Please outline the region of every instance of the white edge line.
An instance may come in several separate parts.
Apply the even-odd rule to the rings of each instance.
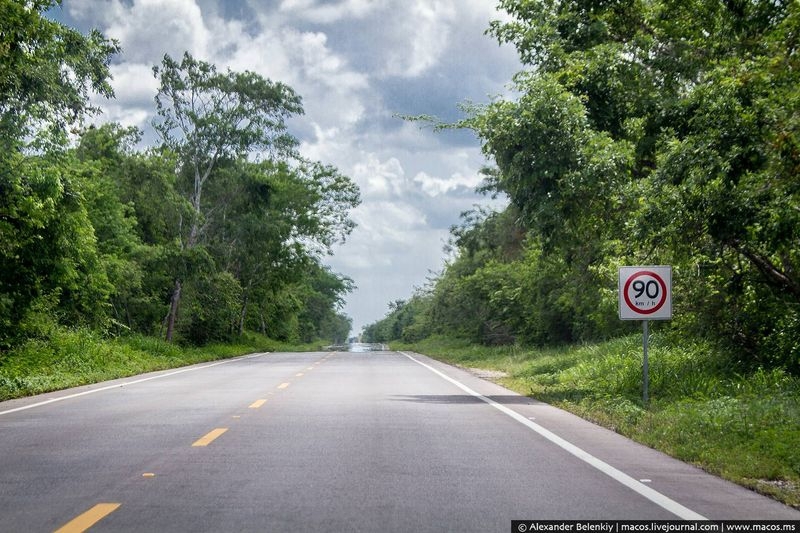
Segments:
[[[52,399],[3,411],[0,411],[0,416],[13,413],[35,408],[62,401],[126,386],[137,384],[157,379],[168,377],[187,372],[201,370],[241,360],[267,355],[270,352],[262,352],[229,359],[202,366],[193,366],[164,374],[116,384],[103,387]]]
[[[498,410],[532,430],[551,442],[627,487],[668,511],[685,520],[707,520],[709,519],[669,498],[601,460],[597,458],[547,429],[535,423],[505,406],[491,399],[476,392],[465,385],[441,372],[433,367],[418,360],[404,352],[399,352],[416,363],[424,367],[472,396],[477,398]]]

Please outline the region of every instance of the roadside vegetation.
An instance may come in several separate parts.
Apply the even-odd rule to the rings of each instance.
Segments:
[[[110,65],[121,50],[119,44],[96,31],[83,34],[48,18],[48,9],[59,9],[59,0],[20,1],[0,0],[0,317],[0,399],[252,350],[265,350],[279,342],[288,345],[343,342],[348,336],[352,320],[341,313],[344,295],[352,289],[353,281],[327,268],[322,261],[334,243],[345,240],[354,226],[348,212],[360,202],[358,186],[332,166],[303,158],[296,150],[299,141],[287,132],[287,121],[303,112],[301,97],[291,87],[250,72],[224,71],[187,53],[177,60],[167,55],[152,70],[158,85],[151,110],[156,117],[148,134],[137,128],[102,122],[92,98],[112,98]]]
[[[248,333],[237,338],[235,342],[215,343],[199,346],[178,345],[159,338],[139,335],[131,335],[109,338],[89,329],[70,330],[61,328],[44,341],[40,339],[30,340],[7,354],[0,360],[0,401],[17,398],[161,370],[171,369],[194,364],[239,356],[257,352],[292,351],[312,351],[321,349],[318,343],[299,344],[276,341],[255,333]]]
[[[653,0],[600,2],[532,0],[500,0],[507,17],[490,25],[488,34],[516,48],[524,68],[510,82],[511,93],[483,105],[465,104],[465,119],[445,124],[432,117],[408,117],[441,129],[462,128],[475,132],[490,163],[481,191],[509,200],[505,210],[471,210],[451,232],[449,263],[407,299],[391,302],[386,317],[364,328],[365,342],[406,343],[418,351],[465,366],[503,370],[510,375],[502,381],[521,393],[559,405],[707,469],[797,505],[800,474],[798,384],[800,377],[800,53],[800,3],[792,1]],[[652,405],[641,404],[641,325],[618,319],[617,275],[623,265],[671,265],[673,269],[673,320],[656,325],[652,346]]]
[[[710,472],[773,497],[800,509],[800,397],[800,379],[781,369],[760,369],[747,374],[740,373],[726,354],[703,342],[685,342],[670,334],[655,333],[651,338],[650,363],[650,404],[646,409],[642,404],[642,335],[632,335],[605,342],[555,348],[486,347],[463,340],[432,337],[413,344],[395,343],[391,348],[413,350],[467,369],[495,370],[507,374],[495,381],[517,392],[565,409],[651,447],[698,466]]]

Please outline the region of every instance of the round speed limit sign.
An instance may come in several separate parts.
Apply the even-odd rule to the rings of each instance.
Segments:
[[[638,266],[636,267],[620,267],[619,272],[619,315],[622,320],[667,320],[672,318],[671,291],[671,266]]]

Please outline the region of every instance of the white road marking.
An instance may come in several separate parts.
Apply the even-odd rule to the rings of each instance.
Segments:
[[[264,352],[225,360],[202,366],[191,367],[160,375],[116,384],[103,387],[52,399],[3,411],[0,411],[0,416],[30,409],[62,401],[113,389],[125,386],[137,384],[157,379],[168,377],[187,372],[201,370],[241,360],[267,355],[268,352]]]
[[[497,402],[476,392],[465,385],[427,364],[420,361],[405,352],[399,352],[404,356],[434,373],[472,396],[477,398],[498,410],[532,430],[551,442],[627,487],[668,511],[685,520],[707,520],[709,519],[669,498],[638,481],[630,476],[597,458],[547,429],[533,422],[520,414]]]

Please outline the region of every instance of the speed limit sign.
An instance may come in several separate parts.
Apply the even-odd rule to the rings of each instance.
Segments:
[[[643,370],[642,391],[644,404],[648,406],[649,398],[649,366],[648,357],[649,335],[649,320],[668,320],[672,318],[672,303],[671,292],[672,270],[671,266],[627,266],[619,268],[618,284],[619,288],[619,317],[623,320],[642,320],[643,326]]]
[[[619,267],[619,315],[621,320],[668,320],[672,318],[671,284],[672,270],[670,266],[635,266],[631,267]]]

